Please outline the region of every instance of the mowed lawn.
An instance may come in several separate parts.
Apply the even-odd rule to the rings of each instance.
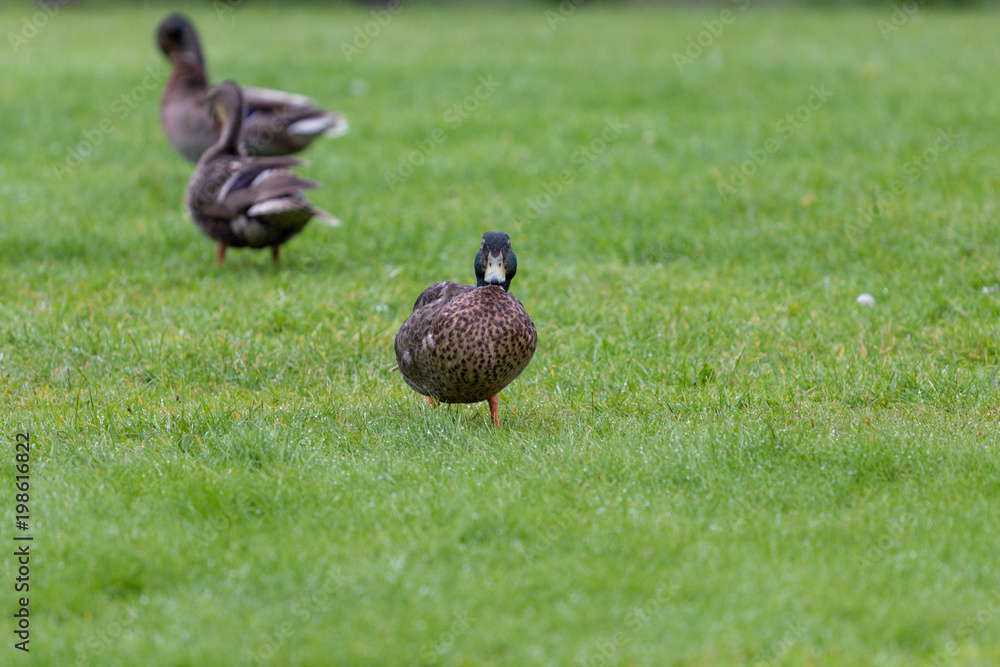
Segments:
[[[545,4],[508,8],[407,6],[389,15],[354,6],[200,3],[185,6],[201,34],[212,77],[306,93],[349,116],[351,133],[313,146],[300,172],[322,184],[309,198],[345,221],[339,230],[315,224],[286,245],[278,267],[265,252],[231,250],[223,267],[180,205],[192,167],[171,150],[159,129],[157,104],[167,70],[152,35],[168,3],[131,7],[82,3],[56,12],[24,42],[0,43],[0,405],[4,550],[14,552],[14,434],[31,432],[31,653],[14,650],[15,558],[0,558],[3,665],[984,665],[1000,663],[1000,389],[1000,245],[998,241],[1000,13],[923,10],[904,21],[890,9],[829,11],[626,8]],[[499,431],[490,424],[486,405],[430,407],[394,373],[393,337],[422,289],[439,280],[473,281],[472,258],[489,229],[508,232],[520,264],[512,287],[539,328],[539,350],[523,375],[501,394]],[[3,33],[23,34],[37,7],[7,2],[0,9]]]

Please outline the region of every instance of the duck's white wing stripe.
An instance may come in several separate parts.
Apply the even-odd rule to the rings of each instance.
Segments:
[[[254,87],[244,87],[243,91],[248,100],[252,102],[252,97],[277,103],[291,104],[310,107],[314,106],[314,102],[309,98],[303,95],[270,89]]]
[[[251,183],[251,187],[257,186],[272,176],[278,173],[287,173],[287,170],[281,169],[282,170],[266,169],[259,174]]]
[[[330,138],[335,138],[346,135],[349,130],[349,122],[345,116],[337,114],[330,114],[334,116],[334,123],[326,130],[325,135]]]
[[[237,170],[232,173],[221,187],[217,196],[217,203],[222,203],[229,194],[232,187],[241,175],[241,172]]]
[[[337,118],[328,115],[324,115],[297,121],[288,126],[288,132],[292,135],[318,135],[329,130],[337,125]]]
[[[271,199],[255,204],[247,210],[247,215],[251,217],[256,217],[277,214],[304,209],[302,200],[288,197],[281,197],[279,198]]]

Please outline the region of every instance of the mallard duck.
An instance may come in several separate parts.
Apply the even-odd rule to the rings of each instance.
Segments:
[[[415,302],[412,313],[399,329],[394,342],[397,367],[406,383],[417,392],[428,397],[432,407],[436,402],[457,403],[488,401],[494,426],[499,427],[498,408],[500,392],[526,368],[536,349],[537,337],[535,326],[519,300],[508,291],[517,268],[516,258],[507,235],[500,232],[487,232],[483,237],[481,246],[475,257],[476,287],[449,281],[436,283],[423,291]]]
[[[314,216],[333,226],[338,226],[340,221],[312,205],[302,196],[302,190],[317,187],[315,183],[294,174],[287,169],[302,163],[295,158],[275,156],[267,157],[252,157],[244,154],[239,143],[244,104],[240,88],[233,81],[223,81],[208,92],[207,100],[219,129],[218,140],[201,157],[185,191],[185,204],[193,220],[204,233],[218,242],[217,263],[222,264],[227,247],[272,248],[273,261],[278,261],[279,246],[300,232]]]
[[[216,136],[207,97],[208,79],[200,43],[193,25],[184,15],[174,13],[163,20],[157,30],[157,44],[174,66],[161,99],[161,124],[170,142],[181,155],[194,162],[215,142]],[[341,114],[320,109],[304,96],[267,89],[247,87],[243,89],[246,107],[241,139],[250,155],[284,155],[299,152],[320,136],[339,136],[347,132],[347,121]]]

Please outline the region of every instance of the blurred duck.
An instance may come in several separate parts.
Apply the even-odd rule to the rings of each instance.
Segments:
[[[250,157],[243,152],[239,141],[244,115],[244,100],[239,88],[233,81],[224,81],[207,92],[206,102],[219,129],[218,139],[201,157],[185,191],[185,204],[194,222],[207,235],[218,242],[217,263],[222,264],[227,247],[271,248],[274,262],[278,261],[279,247],[302,230],[314,216],[332,226],[338,226],[340,221],[310,204],[302,195],[302,190],[317,187],[315,183],[293,174],[288,168],[302,163],[291,157]]]
[[[498,408],[500,392],[526,368],[536,349],[537,337],[535,326],[519,300],[508,291],[518,265],[507,234],[499,232],[487,232],[474,259],[477,286],[465,285],[450,281],[436,283],[422,292],[416,301],[412,313],[397,332],[394,345],[398,368],[408,386],[428,397],[432,407],[439,401],[449,403],[470,403],[488,401],[493,424],[499,428]]]
[[[160,48],[172,63],[173,69],[161,99],[161,124],[170,142],[181,155],[194,162],[215,143],[216,135],[207,98],[208,79],[199,39],[192,23],[183,15],[174,13],[163,20],[157,29],[157,41]],[[348,126],[346,119],[340,114],[319,109],[305,96],[261,88],[245,88],[243,92],[246,106],[241,139],[250,155],[285,155],[301,151],[319,136],[340,136],[346,133]]]

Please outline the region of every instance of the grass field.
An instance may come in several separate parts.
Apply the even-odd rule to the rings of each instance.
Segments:
[[[25,41],[0,44],[0,402],[5,550],[14,550],[14,438],[31,434],[31,654],[13,649],[15,558],[2,558],[3,664],[72,665],[992,665],[1000,663],[1000,487],[998,403],[1000,244],[997,239],[1000,13],[921,10],[904,22],[890,10],[679,10],[541,5],[505,9],[409,6],[378,19],[365,8],[239,6],[220,15],[206,2],[187,7],[202,35],[212,77],[303,92],[350,116],[351,134],[310,148],[301,173],[323,184],[310,199],[345,220],[340,230],[313,225],[286,246],[277,268],[265,252],[235,251],[216,269],[213,244],[189,222],[180,200],[192,168],[171,150],[158,126],[157,104],[167,69],[151,37],[169,6],[89,8],[82,2],[48,17]],[[520,264],[512,289],[536,322],[540,346],[529,368],[500,397],[501,430],[492,428],[485,404],[431,409],[393,373],[392,338],[423,288],[440,279],[472,281],[472,260],[483,231],[509,232]],[[0,6],[0,26],[23,37],[33,4]]]

